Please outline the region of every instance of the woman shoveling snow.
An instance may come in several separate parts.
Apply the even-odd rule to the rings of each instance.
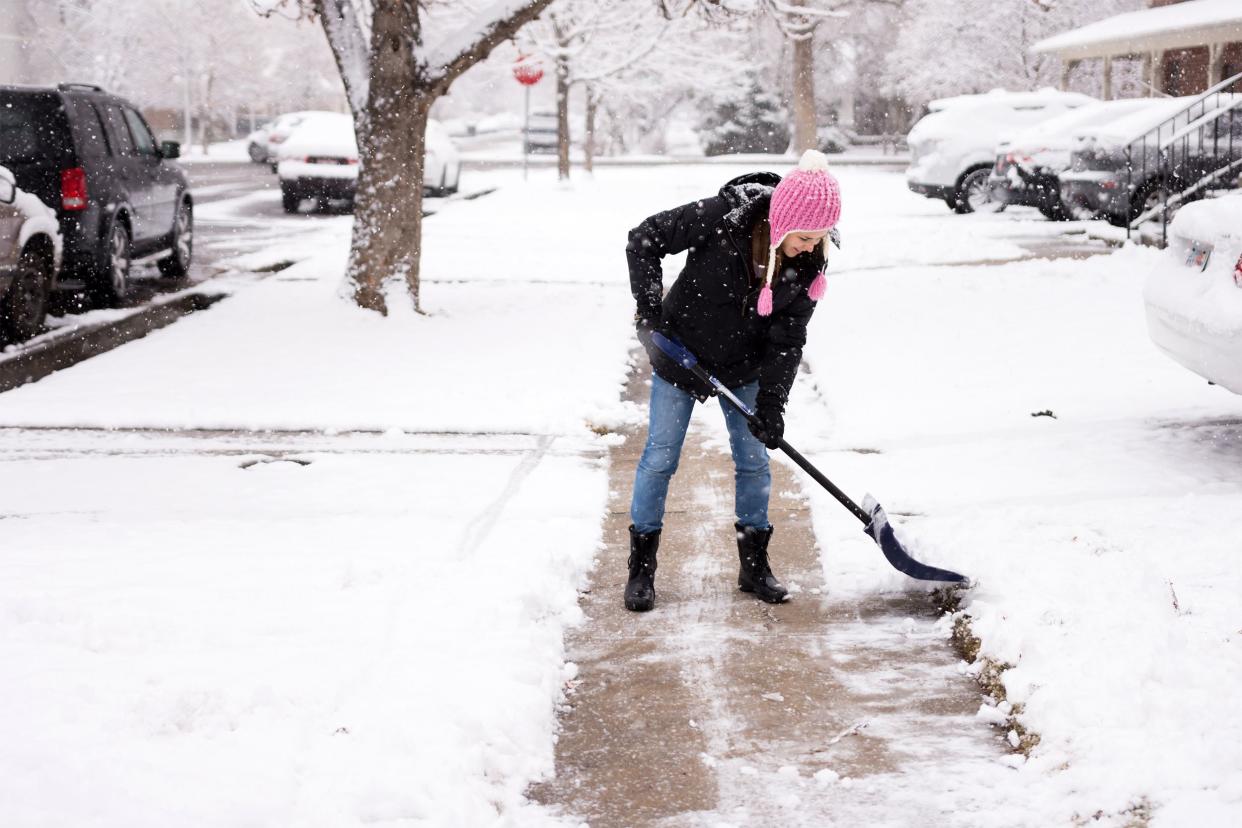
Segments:
[[[627,248],[631,286],[637,304],[636,329],[653,365],[648,438],[636,471],[631,507],[629,577],[625,590],[625,607],[635,611],[651,610],[655,601],[654,578],[668,486],[677,467],[694,403],[714,394],[716,390],[656,347],[651,336],[656,332],[680,341],[698,360],[756,415],[754,421],[721,399],[735,470],[735,512],[740,566],[738,587],[771,604],[784,601],[788,593],[770,569],[768,549],[773,530],[767,514],[771,480],[767,449],[777,447],[783,435],[783,411],[801,360],[807,324],[824,290],[828,243],[841,212],[840,188],[822,153],[809,149],[785,178],[766,172],[743,175],[726,183],[715,196],[652,215],[630,233]],[[661,259],[688,250],[685,268],[664,295]]]

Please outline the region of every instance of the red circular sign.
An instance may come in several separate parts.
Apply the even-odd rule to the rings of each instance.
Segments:
[[[513,68],[514,75],[520,84],[529,86],[535,84],[543,77],[544,71],[539,59],[528,56],[520,56]]]

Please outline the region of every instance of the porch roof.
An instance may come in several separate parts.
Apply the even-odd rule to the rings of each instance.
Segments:
[[[1031,49],[1037,53],[1056,53],[1063,61],[1137,54],[1218,43],[1242,41],[1242,2],[1238,0],[1191,0],[1181,3],[1120,14],[1037,42]]]

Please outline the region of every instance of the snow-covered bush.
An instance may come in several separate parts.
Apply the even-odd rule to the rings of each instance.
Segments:
[[[705,154],[710,156],[734,153],[783,153],[788,146],[790,139],[789,116],[777,93],[764,87],[757,73],[750,72],[744,85],[723,90],[715,99],[715,108],[702,125],[700,131]]]

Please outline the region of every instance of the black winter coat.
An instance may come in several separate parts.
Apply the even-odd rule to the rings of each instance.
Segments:
[[[772,191],[781,178],[774,173],[753,173],[728,181],[715,197],[694,202],[651,216],[630,232],[627,253],[632,292],[637,302],[639,318],[658,320],[658,328],[677,337],[696,356],[701,364],[727,387],[734,388],[759,379],[758,407],[777,405],[783,410],[801,359],[807,325],[815,306],[806,291],[824,262],[819,250],[788,259],[773,280],[773,313],[767,317],[759,316],[755,307],[762,284],[755,273],[751,255],[751,231],[757,220],[766,217]],[[704,401],[708,390],[685,369],[659,352],[652,356],[653,370],[663,379]],[[667,294],[663,295],[661,258],[689,250],[686,264]]]

